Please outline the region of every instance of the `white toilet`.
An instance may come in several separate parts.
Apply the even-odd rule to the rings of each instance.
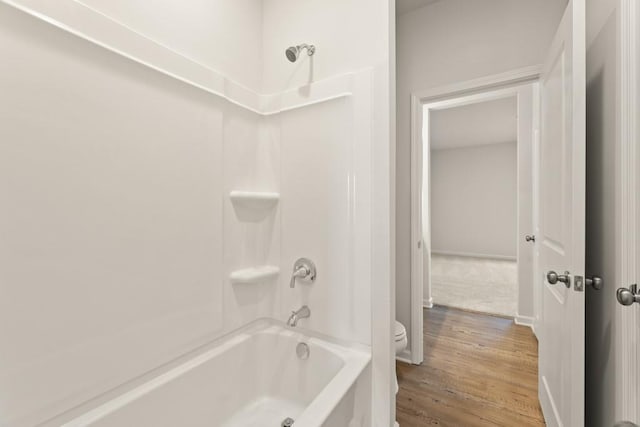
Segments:
[[[398,355],[406,349],[407,345],[407,339],[406,330],[403,324],[397,321],[395,323],[395,345],[396,355]],[[397,395],[399,389],[397,379],[397,375],[396,373],[395,382],[395,390]]]

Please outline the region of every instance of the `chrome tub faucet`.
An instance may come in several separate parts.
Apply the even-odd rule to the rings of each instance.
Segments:
[[[294,327],[296,327],[298,322],[300,319],[309,318],[311,313],[309,308],[306,304],[300,308],[300,309],[296,311],[292,311],[292,313],[287,321],[287,326]]]

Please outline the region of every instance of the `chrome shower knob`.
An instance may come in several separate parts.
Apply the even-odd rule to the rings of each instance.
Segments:
[[[296,279],[300,279],[305,280],[312,283],[315,281],[317,273],[316,272],[316,267],[313,261],[309,259],[305,258],[299,258],[294,264],[292,276],[290,282],[290,288],[295,288]]]

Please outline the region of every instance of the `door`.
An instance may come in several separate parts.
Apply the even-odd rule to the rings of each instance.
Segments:
[[[539,268],[535,286],[542,286],[540,330],[539,337],[539,396],[547,426],[579,427],[584,425],[584,357],[585,305],[584,282],[585,236],[585,107],[585,0],[570,0],[543,67],[540,83],[541,120],[540,127],[540,155],[537,173],[540,194],[539,205]]]
[[[536,88],[537,84],[529,84],[519,88],[517,96],[517,187],[517,234],[518,238],[517,247],[517,274],[518,287],[517,296],[518,300],[516,322],[533,326],[535,309],[534,302],[534,260],[535,238],[533,207],[533,165],[533,142],[535,135],[534,130],[538,129],[537,116],[538,110],[534,101],[534,93],[537,94]]]

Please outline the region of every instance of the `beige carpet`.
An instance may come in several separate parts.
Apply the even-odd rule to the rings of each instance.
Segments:
[[[515,316],[517,311],[517,263],[513,261],[468,257],[441,255],[433,254],[431,261],[431,272],[432,296],[434,304],[493,314],[508,316]]]

